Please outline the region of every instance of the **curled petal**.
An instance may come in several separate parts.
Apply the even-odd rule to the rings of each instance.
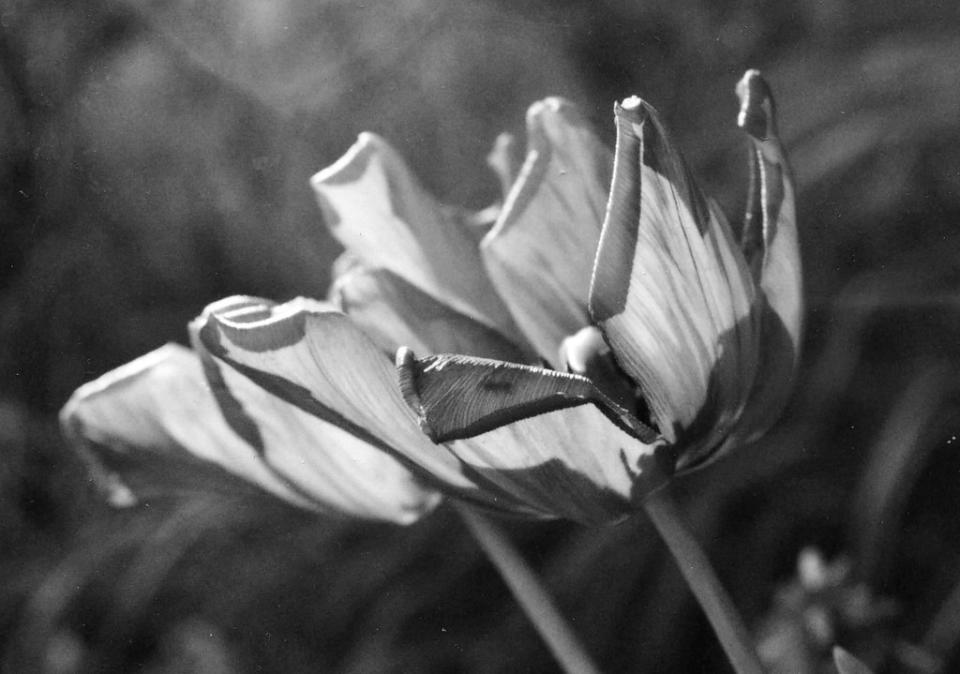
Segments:
[[[652,107],[633,97],[615,108],[618,136],[611,193],[596,259],[590,295],[590,312],[603,331],[620,365],[639,385],[661,433],[673,444],[682,439],[685,455],[679,459],[682,466],[697,460],[725,437],[743,409],[757,370],[758,329],[753,281],[726,222],[710,208],[678,153],[674,150]]]
[[[339,310],[348,315],[386,353],[393,355],[402,344],[426,353],[456,352],[517,361],[527,359],[521,350],[495,330],[437,300],[388,270],[355,266],[335,280],[330,297]]]
[[[656,437],[654,433],[606,397],[585,378],[543,369],[461,356],[431,356],[418,361],[408,349],[397,355],[402,387],[407,403],[419,415],[423,429],[437,441],[450,441],[451,450],[479,474],[547,516],[561,516],[588,523],[609,522],[627,514],[639,498],[660,484],[672,470],[670,451]]]
[[[330,304],[301,298],[277,306],[261,299],[258,313],[249,308],[239,315],[225,308],[243,301],[231,298],[208,308],[194,324],[197,339],[211,356],[247,379],[309,415],[338,428],[359,440],[393,457],[428,483],[482,506],[497,509],[511,508],[514,503],[482,493],[455,456],[423,435],[414,416],[400,396],[394,368],[382,351],[345,315],[334,310]]]
[[[340,160],[313,176],[311,182],[326,223],[335,237],[367,267],[387,269],[444,303],[519,342],[520,337],[508,311],[491,285],[477,250],[475,238],[453,210],[442,208],[423,188],[394,149],[383,138],[365,132]]]
[[[751,145],[751,182],[741,244],[755,281],[762,291],[765,307],[763,314],[761,368],[749,407],[749,415],[745,417],[737,433],[740,441],[748,441],[762,434],[778,417],[789,395],[800,350],[803,316],[802,279],[795,212],[795,190],[790,169],[777,132],[774,102],[769,87],[757,70],[746,72],[736,89],[742,103],[738,123],[747,132]]]
[[[544,359],[556,365],[559,346],[563,338],[589,323],[587,304],[591,272],[591,251],[597,249],[613,158],[572,104],[558,98],[550,98],[531,106],[527,116],[529,146],[527,158],[494,227],[482,241],[481,250],[491,278],[509,307],[517,324]]]

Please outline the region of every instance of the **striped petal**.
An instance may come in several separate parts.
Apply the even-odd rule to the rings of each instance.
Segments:
[[[561,340],[589,323],[587,305],[593,253],[599,240],[612,162],[611,153],[600,141],[572,104],[557,98],[549,98],[532,106],[527,114],[528,154],[517,180],[509,194],[497,222],[481,243],[482,254],[491,278],[510,309],[516,322],[544,360],[556,365]]]
[[[420,430],[417,420],[401,398],[393,365],[380,349],[346,316],[327,303],[300,298],[281,305],[250,298],[230,298],[209,307],[193,326],[197,339],[212,357],[252,382],[309,415],[334,426],[400,461],[424,480],[479,505],[498,510],[509,510],[518,504],[480,491],[459,460],[445,448],[434,444]]]
[[[221,373],[214,363],[202,363],[192,351],[171,343],[79,389],[61,414],[67,434],[85,448],[117,495],[152,497],[190,486],[208,491],[217,483],[235,491],[243,488],[243,482],[217,480],[212,465],[301,507],[332,513],[410,524],[436,505],[439,495],[425,487],[400,463],[328,424],[324,425],[233,373]]]
[[[311,415],[273,395],[244,376],[214,359],[198,339],[195,326],[191,326],[194,341],[212,392],[228,425],[254,449],[262,461],[291,490],[336,512],[409,524],[433,508],[439,502],[439,493],[427,487],[395,458],[335,425]],[[213,305],[237,321],[257,320],[256,304]],[[249,303],[260,303],[252,298],[241,298]]]
[[[584,377],[539,368],[460,356],[431,356],[418,361],[408,349],[398,355],[401,384],[407,402],[417,414],[425,431],[436,441],[460,440],[449,445],[454,453],[479,474],[547,516],[564,517],[587,523],[610,522],[630,512],[639,498],[662,483],[671,470],[670,450],[658,440],[653,432],[607,398]]]
[[[795,212],[795,190],[790,169],[777,130],[774,102],[769,87],[758,71],[752,70],[746,73],[736,88],[742,104],[737,124],[748,133],[751,146],[751,176],[747,210],[741,241],[745,256],[765,301],[762,330],[761,370],[745,417],[737,434],[741,441],[749,441],[761,435],[778,417],[790,393],[800,350],[803,316],[802,277]]]
[[[315,175],[311,182],[326,223],[335,237],[367,267],[387,269],[436,299],[517,341],[520,337],[508,311],[491,285],[477,250],[475,238],[454,211],[442,207],[422,187],[395,150],[383,138],[365,132],[340,160]]]
[[[383,350],[392,356],[401,345],[426,353],[454,352],[519,361],[527,358],[521,350],[495,330],[437,300],[387,269],[367,269],[361,265],[356,265],[335,279],[329,298],[339,310],[346,314]]]
[[[754,380],[757,364],[759,320],[754,309],[755,289],[743,257],[725,221],[711,210],[678,153],[674,150],[653,108],[636,97],[616,106],[617,146],[610,199],[595,263],[590,296],[590,312],[603,331],[620,365],[639,385],[660,431],[672,444],[682,440],[685,452],[680,465],[692,463],[723,439],[741,413]]]
[[[198,358],[190,350],[175,344],[168,344],[86,384],[76,391],[60,413],[65,436],[89,459],[94,473],[109,490],[112,501],[118,505],[133,504],[138,498],[150,498],[186,488],[244,490],[244,481],[224,479],[231,473],[301,507],[316,508],[316,503],[291,488],[262,462],[253,448],[231,429],[222,416],[207,384]],[[204,470],[219,466],[225,471]]]

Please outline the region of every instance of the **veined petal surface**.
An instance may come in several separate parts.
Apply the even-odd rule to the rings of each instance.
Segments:
[[[672,470],[670,451],[652,432],[597,390],[587,378],[538,368],[460,356],[433,356],[418,360],[407,350],[397,356],[405,399],[420,418],[425,431],[438,441],[451,441],[449,448],[474,470],[507,493],[511,493],[546,516],[558,516],[594,524],[619,519],[634,509],[636,500],[663,482]]]
[[[302,507],[336,515],[380,519],[408,525],[433,508],[440,495],[422,484],[396,460],[307,415],[232,372],[222,376],[214,363],[203,363],[194,352],[171,343],[80,388],[62,412],[65,429],[115,480],[113,489],[130,489],[132,497],[161,495],[177,490],[184,481],[197,490],[214,487],[202,464],[207,463]],[[222,386],[233,377],[241,380],[230,382],[243,400],[242,407]],[[209,384],[203,371],[213,376]]]
[[[386,353],[392,357],[400,346],[407,346],[421,353],[465,353],[479,356],[515,361],[523,361],[528,357],[516,346],[497,331],[471,317],[457,311],[386,269],[371,269],[357,264],[335,279],[329,297],[338,310],[346,314]]]
[[[315,509],[316,504],[288,486],[264,464],[255,450],[226,423],[206,382],[199,359],[192,351],[176,344],[168,344],[102,376],[77,389],[60,414],[65,436],[83,450],[106,479],[116,501],[134,503],[138,496],[148,497],[160,495],[174,488],[167,476],[177,472],[177,462],[208,462],[299,506]]]
[[[215,359],[203,346],[192,325],[193,339],[213,394],[228,424],[253,447],[269,469],[293,491],[323,505],[330,510],[348,515],[388,520],[403,524],[413,523],[440,501],[440,493],[428,487],[397,459],[341,428],[310,414],[280,399],[241,374]],[[244,320],[235,314],[233,320]]]
[[[612,155],[572,104],[559,98],[549,98],[533,105],[527,113],[528,155],[495,225],[481,243],[481,251],[492,281],[509,307],[516,322],[543,359],[556,366],[561,340],[589,323],[587,305],[592,265],[592,254],[599,240],[612,164]]]
[[[759,330],[755,288],[743,257],[725,221],[712,212],[678,153],[674,150],[653,108],[636,97],[615,107],[618,134],[611,193],[595,263],[590,296],[590,312],[605,335],[620,365],[639,385],[663,436],[671,443],[682,443],[685,452],[680,464],[690,463],[723,439],[742,412],[756,374]]]
[[[311,183],[326,223],[335,237],[367,267],[387,269],[456,310],[480,321],[518,342],[521,338],[509,312],[492,286],[481,261],[475,237],[452,211],[445,209],[425,191],[399,155],[384,139],[364,132],[340,160],[313,176]]]
[[[327,303],[301,298],[280,305],[250,298],[231,298],[208,308],[195,324],[197,337],[209,354],[259,386],[310,415],[331,424],[399,460],[430,484],[440,486],[468,501],[495,509],[509,509],[518,504],[481,492],[466,474],[460,461],[445,448],[434,444],[421,432],[417,420],[400,395],[395,369],[388,357],[346,316]],[[259,303],[245,307],[244,302]]]

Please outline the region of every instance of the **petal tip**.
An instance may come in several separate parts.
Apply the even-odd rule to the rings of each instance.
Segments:
[[[367,131],[359,133],[356,140],[344,154],[332,164],[315,173],[310,179],[311,186],[315,189],[321,190],[327,185],[334,185],[354,180],[356,171],[362,171],[371,155],[376,152],[384,150],[387,144],[383,138],[376,134]]]
[[[776,132],[774,127],[773,102],[771,91],[769,86],[759,70],[751,69],[746,72],[736,86],[736,92],[740,101],[740,109],[737,122],[738,126],[758,141],[765,141],[775,136]]]
[[[641,124],[648,118],[651,108],[642,98],[634,95],[627,98],[620,102],[615,104],[615,114],[617,118],[636,124]]]
[[[553,116],[558,116],[563,118],[567,121],[575,121],[580,120],[581,116],[578,108],[574,103],[564,98],[557,96],[551,96],[533,103],[528,109],[526,118],[528,126],[536,125],[540,123],[544,120]]]

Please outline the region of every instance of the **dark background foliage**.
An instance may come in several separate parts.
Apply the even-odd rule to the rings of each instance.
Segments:
[[[781,659],[787,671],[814,670],[823,645],[836,641],[886,671],[935,671],[956,666],[957,611],[949,598],[960,568],[958,448],[960,341],[960,14],[955,3],[727,0],[509,2],[237,0],[230,2],[1,0],[0,25],[0,658],[7,671],[80,672],[553,671],[554,663],[456,517],[445,508],[411,528],[311,518],[267,499],[191,493],[119,513],[104,506],[58,435],[54,414],[76,386],[166,341],[185,339],[185,324],[206,302],[240,291],[275,298],[324,294],[337,248],[326,234],[306,183],[310,175],[338,157],[360,130],[377,130],[397,146],[429,187],[447,201],[480,208],[497,195],[483,159],[499,130],[521,131],[526,105],[549,93],[574,99],[612,143],[612,101],[637,93],[657,105],[705,185],[734,216],[746,190],[744,141],[735,127],[734,84],[748,66],[762,68],[779,98],[782,131],[796,171],[810,313],[801,382],[784,420],[770,438],[678,484],[685,511],[746,618],[769,643],[794,644]],[[723,671],[722,653],[648,522],[640,516],[623,526],[593,531],[562,523],[507,525],[605,671]],[[798,552],[809,545],[851,559],[850,575],[818,596],[789,594]]]

